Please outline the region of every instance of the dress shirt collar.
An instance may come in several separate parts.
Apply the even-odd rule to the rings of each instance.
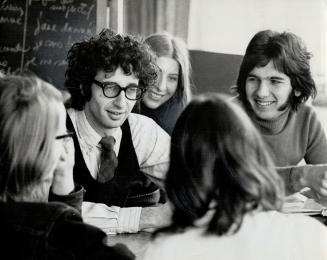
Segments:
[[[78,133],[80,137],[80,138],[84,140],[85,144],[93,148],[96,147],[100,147],[99,143],[102,137],[99,133],[95,131],[93,127],[91,126],[86,117],[84,110],[82,111],[76,111],[76,124]],[[114,131],[112,131],[111,136],[113,136],[115,139],[114,151],[118,154],[122,133],[121,128],[118,128]]]

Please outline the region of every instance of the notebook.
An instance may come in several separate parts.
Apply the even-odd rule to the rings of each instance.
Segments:
[[[314,194],[310,189],[307,188],[298,193],[293,194],[285,198],[283,205],[282,210],[285,213],[298,213],[306,215],[318,215],[327,216],[327,201],[325,202],[319,202],[316,200],[316,196]]]

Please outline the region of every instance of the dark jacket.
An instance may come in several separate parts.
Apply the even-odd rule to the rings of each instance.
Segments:
[[[64,203],[60,202],[36,203],[38,202],[0,202],[0,228],[1,232],[0,251],[0,257],[2,260],[9,259],[99,259],[133,259],[134,255],[123,245],[112,247],[107,246],[103,243],[107,235],[99,229],[90,225],[83,223],[80,213],[74,208]],[[69,199],[72,199],[72,204],[78,205],[77,200],[82,197],[83,189],[81,188],[71,194]],[[64,196],[57,196],[60,200],[64,200]],[[79,206],[80,209],[81,200]],[[57,197],[51,196],[53,198]]]

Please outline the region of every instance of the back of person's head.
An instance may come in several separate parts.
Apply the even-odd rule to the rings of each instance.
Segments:
[[[236,233],[242,222],[243,217],[246,213],[256,209],[263,210],[279,209],[283,188],[282,181],[274,170],[273,163],[259,134],[243,110],[236,104],[229,100],[227,96],[211,93],[200,96],[191,101],[179,118],[172,134],[171,157],[170,166],[166,180],[166,189],[168,197],[174,207],[172,230],[181,229],[194,225],[212,209],[213,213],[207,226],[206,232],[221,235],[225,234],[233,226]]]
[[[277,70],[287,75],[290,79],[292,87],[292,94],[290,100],[290,104],[293,110],[295,110],[311,96],[314,97],[316,94],[316,87],[311,74],[309,61],[312,55],[307,51],[306,47],[300,38],[291,32],[286,32],[280,33],[269,30],[257,32],[251,40],[246,50],[243,60],[241,64],[237,81],[237,91],[242,102],[246,105],[248,104],[246,99],[245,86],[248,75],[255,67],[264,67],[272,60],[274,65]],[[295,92],[300,93],[300,95],[295,95]]]
[[[100,34],[87,40],[73,44],[68,53],[68,67],[66,73],[65,85],[71,95],[71,106],[76,109],[81,110],[84,108],[84,104],[91,99],[91,86],[95,76],[99,70],[103,70],[107,72],[113,72],[120,66],[127,75],[134,73],[139,80],[140,87],[145,88],[154,83],[157,77],[157,71],[152,53],[149,49],[147,45],[131,36],[118,34],[109,29],[103,29]]]
[[[155,53],[157,57],[166,57],[171,58],[177,61],[179,65],[179,71],[178,84],[175,96],[179,98],[186,104],[190,101],[191,97],[190,74],[191,68],[189,58],[189,52],[185,42],[181,39],[170,34],[165,32],[166,33],[157,33],[150,35],[146,38],[145,37],[145,42],[150,46],[151,50]]]
[[[57,103],[62,102],[62,97],[59,91],[49,84],[34,76],[20,76],[8,75],[0,80],[0,173],[0,200],[3,201],[13,200],[17,201],[24,200],[46,200],[48,194],[43,194],[42,187],[37,187],[44,176],[50,169],[53,166],[51,162],[53,144],[58,126],[59,115]]]

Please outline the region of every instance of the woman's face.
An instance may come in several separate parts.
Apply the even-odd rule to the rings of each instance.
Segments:
[[[64,151],[65,147],[64,140],[62,139],[55,139],[53,142],[52,151],[51,166],[46,176],[44,176],[44,180],[48,181],[52,183],[53,174],[58,164],[60,158]],[[56,102],[57,110],[59,114],[58,126],[55,132],[55,138],[67,134],[66,123],[66,112],[65,108],[63,104],[59,102]]]
[[[159,107],[170,99],[174,95],[176,91],[178,86],[179,70],[179,65],[177,61],[171,58],[165,57],[159,57],[156,62],[160,70],[159,78],[157,85],[151,87],[144,95],[142,101],[147,107],[151,109],[155,109]]]

